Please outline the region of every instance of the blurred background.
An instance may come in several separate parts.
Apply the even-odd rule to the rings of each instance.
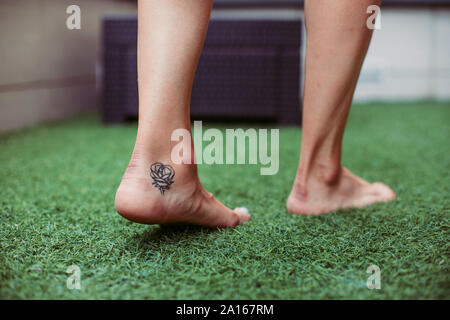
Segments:
[[[137,1],[124,0],[1,0],[0,8],[0,132],[6,132],[48,121],[66,118],[85,112],[100,112],[104,122],[120,122],[136,115],[135,42],[135,26]],[[272,118],[282,124],[300,123],[300,99],[303,74],[302,69],[304,55],[303,0],[215,0],[210,29],[194,87],[193,112],[198,116],[230,116],[239,118]],[[384,0],[380,20],[381,29],[375,31],[370,50],[365,62],[355,96],[356,102],[450,101],[450,0]],[[69,5],[78,5],[81,10],[81,29],[69,30],[66,26],[67,15],[66,10]],[[256,38],[249,53],[238,49],[242,41],[250,42]],[[237,49],[222,51],[218,57],[211,49],[216,45]],[[271,22],[266,29],[258,32],[261,21]],[[209,98],[200,92],[209,83]],[[235,72],[246,65],[246,77]],[[265,92],[264,99],[255,103],[254,98]],[[128,22],[126,30],[119,25]],[[122,38],[116,36],[118,27]],[[114,77],[119,80],[110,85]],[[229,75],[218,77],[228,71]],[[229,83],[240,83],[237,87]],[[249,92],[248,98],[242,92]],[[221,93],[223,98],[215,99]],[[272,93],[267,88],[274,88]]]

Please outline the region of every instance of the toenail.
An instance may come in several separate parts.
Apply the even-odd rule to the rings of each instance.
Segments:
[[[239,207],[238,209],[248,214],[249,214],[249,212],[247,208],[245,207]]]

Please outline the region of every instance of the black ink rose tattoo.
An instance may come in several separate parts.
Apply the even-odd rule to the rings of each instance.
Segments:
[[[174,183],[175,170],[169,165],[165,165],[159,162],[151,164],[150,171],[150,175],[153,181],[152,185],[156,187],[161,193],[163,196],[165,191],[169,190],[171,185]]]

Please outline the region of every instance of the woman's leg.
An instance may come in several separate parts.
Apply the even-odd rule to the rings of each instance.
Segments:
[[[394,191],[382,183],[371,184],[356,176],[341,166],[342,141],[346,123],[359,73],[373,32],[366,27],[367,7],[372,4],[380,4],[380,1],[372,0],[307,0],[305,6],[305,14],[307,34],[306,65],[303,117],[303,128],[300,164],[292,190],[287,202],[287,211],[300,214],[318,214],[334,211],[339,208],[360,207],[383,201],[395,199]]]
[[[212,1],[208,0],[140,0],[138,4],[138,57],[139,117],[137,139],[130,162],[117,192],[115,203],[117,211],[123,216],[136,222],[152,224],[182,222],[214,227],[225,227],[238,225],[250,219],[250,215],[240,210],[230,210],[218,201],[202,187],[199,181],[196,164],[174,164],[171,159],[171,149],[178,142],[170,142],[173,130],[181,128],[190,130],[190,117],[189,104],[194,75],[202,47],[208,24]],[[157,171],[163,167],[154,164],[158,162],[172,167],[174,175],[171,180],[170,169]],[[174,181],[168,188],[160,188],[169,182]],[[151,166],[154,172],[151,177]],[[168,174],[165,178],[160,174]]]

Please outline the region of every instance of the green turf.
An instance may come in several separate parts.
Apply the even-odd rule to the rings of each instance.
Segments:
[[[397,299],[450,298],[449,262],[450,172],[450,105],[442,103],[356,105],[352,111],[344,143],[343,163],[357,174],[371,181],[383,180],[397,192],[398,198],[395,202],[314,217],[297,216],[286,213],[284,205],[296,171],[301,135],[300,129],[285,128],[280,131],[280,170],[276,176],[260,176],[258,166],[201,166],[200,173],[204,185],[228,206],[247,206],[253,214],[253,221],[235,229],[212,230],[195,227],[164,227],[139,225],[125,220],[114,212],[114,195],[132,149],[136,131],[136,125],[103,127],[95,116],[25,130],[0,138],[0,298],[63,299],[134,299],[291,299],[392,298]],[[381,268],[381,290],[370,290],[366,288],[367,267],[373,263]],[[68,290],[66,268],[73,263],[81,268],[81,290]]]

